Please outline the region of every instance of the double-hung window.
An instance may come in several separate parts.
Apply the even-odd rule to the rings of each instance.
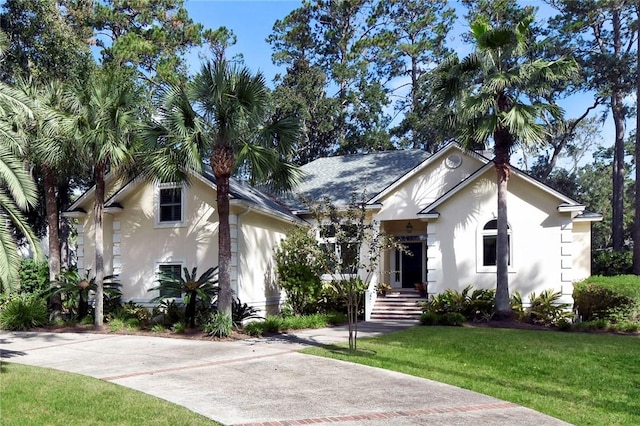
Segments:
[[[319,242],[327,255],[330,265],[330,269],[335,271],[336,274],[357,274],[359,263],[359,246],[356,239],[357,227],[349,225],[343,225],[338,229],[333,225],[322,225],[320,228]]]
[[[167,263],[163,264],[158,264],[158,271],[159,279],[167,278],[170,279],[176,279],[181,276],[182,272],[182,263]],[[183,293],[176,288],[174,292],[168,289],[160,289],[159,294],[160,296],[164,297],[181,298]]]
[[[185,205],[184,189],[181,184],[169,183],[163,183],[158,185],[155,198],[156,204],[156,225],[161,226],[171,226],[184,223]]]
[[[497,264],[497,220],[494,219],[487,222],[482,229],[480,237],[481,241],[481,245],[480,249],[481,255],[481,267],[495,267]],[[508,263],[511,267],[511,230],[509,226],[508,231]]]

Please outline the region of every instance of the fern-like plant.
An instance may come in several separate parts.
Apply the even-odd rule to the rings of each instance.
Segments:
[[[195,266],[191,272],[185,267],[183,271],[184,276],[172,273],[161,273],[159,277],[159,285],[150,289],[149,291],[159,291],[160,295],[152,299],[152,302],[159,302],[166,299],[179,298],[184,294],[185,312],[185,318],[190,328],[195,328],[196,308],[196,304],[198,299],[207,305],[211,304],[218,293],[218,267],[208,269],[201,275],[197,278],[197,269]]]

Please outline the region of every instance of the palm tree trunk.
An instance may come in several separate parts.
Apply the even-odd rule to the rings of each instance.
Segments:
[[[640,163],[640,108],[636,108],[636,122],[635,153],[635,209],[633,239],[634,243],[633,248],[633,273],[640,276],[640,167],[636,166]],[[640,70],[640,21],[637,22],[639,26],[638,30],[636,59],[637,63],[637,70]],[[636,72],[636,99],[640,99],[640,72]],[[636,5],[636,12],[640,17],[640,1]]]
[[[105,188],[105,166],[101,164],[95,167],[94,171],[95,183],[96,187],[95,194],[94,217],[95,229],[95,278],[96,288],[94,325],[100,328],[103,324],[103,291],[104,269],[104,233],[103,222],[104,210]]]
[[[499,130],[494,137],[495,145],[495,166],[497,174],[497,232],[496,265],[497,269],[496,280],[496,316],[498,320],[506,320],[510,319],[512,315],[509,298],[508,266],[509,260],[509,250],[508,227],[507,204],[508,183],[510,171],[509,164],[509,145],[503,142],[503,138],[509,138],[509,134],[501,135]]]
[[[43,166],[45,199],[45,206],[47,218],[49,257],[48,261],[49,267],[49,277],[50,285],[53,286],[61,271],[61,256],[60,247],[58,210],[56,194],[56,179],[53,170],[45,165]],[[61,296],[59,292],[51,297],[50,303],[53,318],[59,318],[62,308]]]
[[[229,194],[230,176],[233,169],[233,152],[230,146],[221,146],[219,143],[214,149],[211,159],[211,163],[216,180],[217,190],[217,203],[219,223],[218,231],[219,275],[218,312],[224,314],[231,315],[232,307],[231,280],[231,241],[229,219],[230,210],[229,205]]]

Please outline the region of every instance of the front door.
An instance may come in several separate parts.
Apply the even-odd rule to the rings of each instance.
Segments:
[[[423,242],[404,242],[403,245],[405,245],[409,253],[402,253],[401,266],[402,288],[414,288],[415,283],[423,282]]]

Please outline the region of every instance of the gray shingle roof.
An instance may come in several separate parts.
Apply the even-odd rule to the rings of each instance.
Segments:
[[[261,192],[247,184],[244,184],[235,179],[231,178],[230,181],[230,194],[232,198],[239,199],[271,211],[277,212],[294,220],[299,220],[288,208],[266,193]],[[203,175],[206,179],[215,184],[216,180],[209,166],[204,166]]]
[[[422,150],[400,150],[320,158],[301,167],[303,174],[300,185],[285,201],[291,208],[300,210],[305,208],[300,198],[316,201],[324,196],[329,196],[335,205],[347,205],[351,200],[353,194],[361,194],[366,190],[366,198],[371,199],[427,159],[431,155]]]

